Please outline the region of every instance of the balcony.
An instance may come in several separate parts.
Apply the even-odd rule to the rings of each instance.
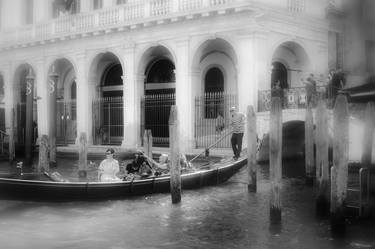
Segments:
[[[46,22],[33,25],[24,26],[13,30],[3,31],[0,37],[0,49],[8,49],[33,45],[42,44],[59,40],[71,39],[82,36],[87,36],[134,29],[152,25],[157,25],[165,23],[181,21],[185,19],[199,18],[217,14],[222,14],[235,11],[249,10],[249,1],[243,0],[141,0],[109,8],[60,17]]]
[[[307,108],[307,100],[306,91],[305,87],[293,87],[295,88],[284,89],[281,94],[282,104],[282,109],[303,109]],[[317,86],[316,90],[316,94],[313,95],[312,100],[312,106],[316,108],[317,100],[321,98],[326,100],[327,106],[331,108],[333,104],[333,94],[331,91],[327,91],[327,88],[324,86]],[[271,90],[258,91],[258,112],[263,112],[270,111],[271,107]]]

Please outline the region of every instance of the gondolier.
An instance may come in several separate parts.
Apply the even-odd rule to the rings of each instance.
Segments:
[[[234,155],[233,157],[236,161],[240,156],[240,155],[242,148],[242,143],[244,131],[245,123],[245,116],[244,114],[237,111],[235,107],[231,107],[230,112],[231,117],[230,124],[232,131],[231,143]]]

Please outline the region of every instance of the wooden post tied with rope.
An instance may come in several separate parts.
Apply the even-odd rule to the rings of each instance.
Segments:
[[[180,153],[180,144],[179,129],[178,112],[177,108],[174,104],[171,108],[169,120],[169,125],[170,147],[170,153],[171,157],[170,164],[170,186],[172,202],[174,204],[181,203],[181,176]]]
[[[145,130],[144,132],[143,141],[144,149],[144,153],[147,157],[152,158],[153,158],[152,152],[153,142],[152,131],[150,130]]]
[[[81,132],[79,138],[79,167],[78,174],[79,178],[87,178],[87,150],[87,137],[85,132]]]
[[[281,190],[282,164],[282,114],[281,101],[279,97],[272,97],[271,105],[270,120],[270,133],[269,140],[270,148],[269,146],[270,168],[271,194],[270,209],[270,220],[272,224],[277,224],[281,222],[281,196],[280,198]]]
[[[328,156],[329,145],[328,122],[328,113],[326,105],[324,101],[320,100],[317,107],[316,116],[316,176],[318,187],[318,194],[316,202],[316,211],[319,216],[324,216],[328,215],[329,211],[329,162]]]
[[[256,192],[257,190],[257,168],[256,170],[257,165],[256,161],[257,147],[257,137],[256,116],[254,110],[252,106],[248,106],[247,109],[247,147],[248,145],[247,152],[247,157],[248,173],[249,177],[248,190],[251,192]]]
[[[314,130],[313,117],[311,105],[308,105],[307,110],[306,108],[305,125],[305,159],[306,185],[311,186],[313,186],[314,174]]]
[[[49,139],[47,135],[42,135],[39,142],[39,161],[37,171],[40,172],[48,172],[49,170]]]
[[[349,128],[348,107],[347,98],[343,95],[339,95],[336,100],[336,101],[333,113],[333,166],[331,170],[331,232],[334,234],[344,234],[346,229],[345,216],[345,205],[347,193],[348,171],[348,166]]]

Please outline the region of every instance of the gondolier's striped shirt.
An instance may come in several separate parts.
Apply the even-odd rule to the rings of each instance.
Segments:
[[[232,128],[233,133],[244,133],[245,119],[245,118],[244,114],[240,113],[233,113],[232,116],[230,124]]]

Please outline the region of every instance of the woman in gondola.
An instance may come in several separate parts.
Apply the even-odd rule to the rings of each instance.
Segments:
[[[121,179],[116,175],[120,172],[119,164],[117,160],[113,158],[115,152],[112,148],[108,148],[106,151],[106,159],[103,160],[100,164],[98,171],[98,180],[102,182],[121,181]]]

